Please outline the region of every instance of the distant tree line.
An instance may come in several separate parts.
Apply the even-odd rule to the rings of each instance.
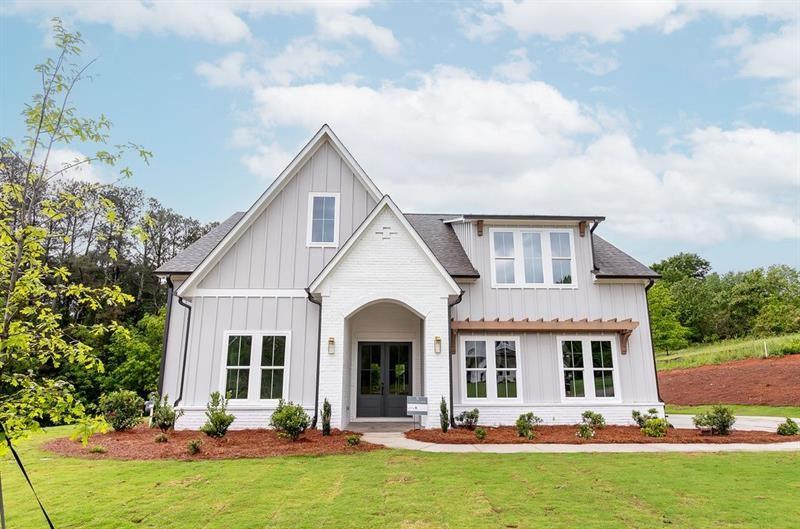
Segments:
[[[800,271],[784,264],[738,272],[729,272],[721,275],[711,271],[711,263],[694,253],[680,253],[652,265],[653,269],[663,276],[649,291],[648,298],[651,315],[654,345],[657,350],[675,350],[696,343],[749,336],[764,336],[800,332]]]

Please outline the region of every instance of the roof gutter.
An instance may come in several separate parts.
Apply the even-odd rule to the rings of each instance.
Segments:
[[[167,351],[170,325],[172,312],[172,303],[174,291],[174,287],[170,276],[166,276],[166,282],[168,287],[166,305],[165,325],[162,349],[157,387],[158,396],[160,397],[163,391],[164,375]]]
[[[181,376],[178,396],[176,400],[174,401],[173,406],[177,406],[181,402],[183,394],[185,378],[186,362],[187,358],[190,329],[190,325],[192,312],[192,305],[186,303],[183,298],[178,295],[178,303],[187,309],[187,317],[185,331],[185,337],[181,365]]]
[[[452,366],[452,361],[451,354],[448,350],[448,368],[449,390],[449,398],[450,402],[449,411],[449,418],[450,426],[454,428],[455,424],[453,405],[453,389]],[[452,333],[450,330],[450,326],[452,307],[458,304],[462,301],[465,291],[461,289],[460,293],[455,301],[451,303],[448,303],[448,331],[450,334],[450,338],[453,338]]]
[[[314,299],[309,288],[305,288],[309,301],[319,306],[317,337],[316,343],[317,343],[316,363],[315,386],[314,413],[313,419],[310,428],[315,429],[318,421],[319,403],[319,387],[320,373],[321,347],[320,343],[321,335],[322,302]]]
[[[648,323],[650,335],[651,349],[653,360],[654,373],[655,377],[658,401],[663,404],[663,398],[661,397],[660,388],[658,380],[658,374],[656,364],[656,358],[653,340],[652,321],[650,313],[648,295],[649,289],[655,284],[655,279],[650,279],[645,287],[645,298],[648,317]]]

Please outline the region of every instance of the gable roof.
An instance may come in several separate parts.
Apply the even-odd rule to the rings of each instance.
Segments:
[[[244,216],[245,212],[236,212],[179,253],[171,259],[164,263],[153,272],[157,275],[180,274],[182,273],[189,274],[193,272],[199,265],[231,230],[236,223]]]
[[[593,245],[594,249],[595,265],[599,269],[594,272],[595,277],[600,279],[605,278],[610,279],[615,278],[619,279],[628,278],[658,279],[662,276],[616,247],[604,239],[598,236],[593,234]]]
[[[306,161],[310,159],[327,140],[337,153],[345,162],[353,173],[377,202],[381,199],[382,194],[328,125],[324,124],[319,130],[258,199],[244,214],[226,235],[213,248],[178,289],[177,294],[183,296],[198,284],[206,274],[221,258],[224,254],[252,224],[293,177]]]
[[[439,260],[409,221],[387,194],[381,200],[337,252],[308,287],[308,292],[314,292],[353,246],[379,213],[388,208],[392,211],[435,268],[442,276],[445,281],[452,290],[454,295],[458,295],[462,291]]]
[[[456,217],[452,215],[423,214],[404,214],[406,218],[418,233],[450,275],[457,278],[480,278],[479,272],[474,268],[461,243],[451,225],[443,221]]]

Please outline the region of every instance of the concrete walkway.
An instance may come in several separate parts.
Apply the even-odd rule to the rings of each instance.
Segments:
[[[364,441],[385,446],[389,448],[417,450],[425,452],[476,453],[638,453],[695,452],[733,452],[737,451],[768,452],[800,451],[800,441],[779,443],[757,444],[734,443],[730,444],[668,444],[664,443],[642,444],[464,444],[447,444],[427,443],[405,438],[403,431],[367,431],[362,437]],[[751,417],[739,416],[735,425],[735,429],[774,432],[778,425],[786,419],[773,417]],[[692,415],[669,415],[670,422],[677,428],[693,428]]]

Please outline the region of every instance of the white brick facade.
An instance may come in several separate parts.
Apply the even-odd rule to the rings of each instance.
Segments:
[[[390,203],[385,202],[343,253],[313,291],[320,295],[322,300],[320,345],[321,349],[319,396],[320,404],[326,397],[332,406],[332,427],[345,427],[351,416],[350,388],[344,382],[357,383],[344,372],[351,364],[351,355],[355,354],[347,337],[347,318],[365,306],[378,301],[388,301],[402,304],[423,321],[422,352],[423,394],[428,397],[429,407],[428,420],[422,423],[438,424],[439,402],[443,396],[449,403],[448,352],[448,299],[458,293],[452,282],[438,269],[412,232]],[[435,341],[437,337],[441,340],[441,352],[435,353]],[[334,343],[333,352],[329,352],[329,341],[332,337]]]

